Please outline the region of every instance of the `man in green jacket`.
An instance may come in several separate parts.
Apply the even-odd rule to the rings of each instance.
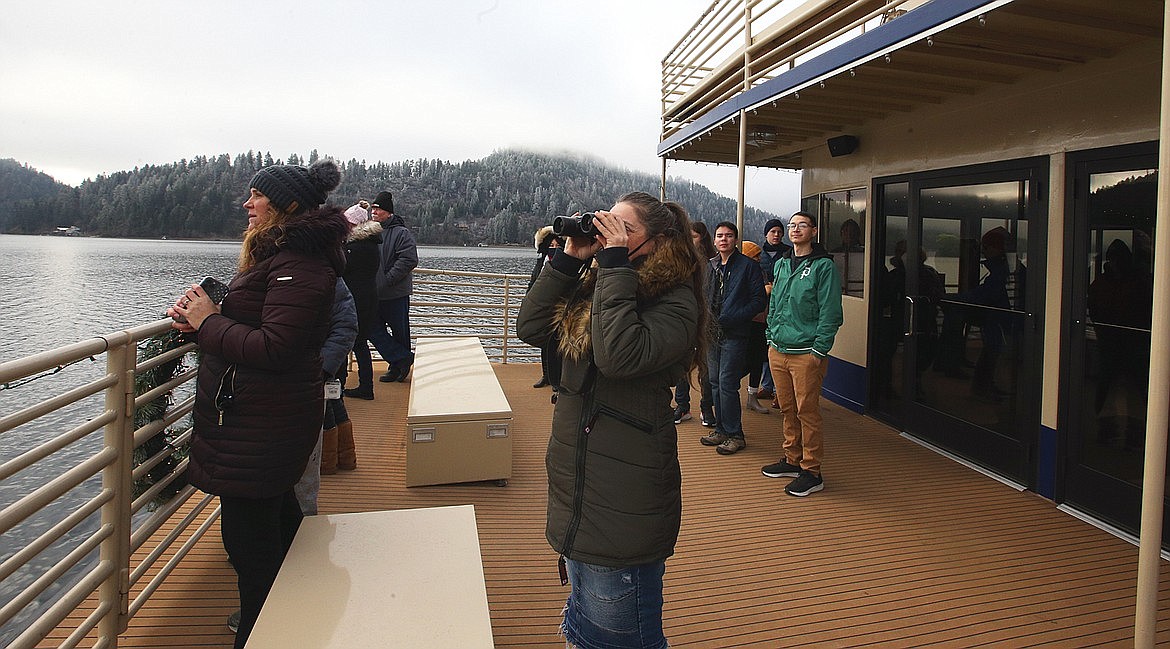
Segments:
[[[835,335],[843,321],[840,277],[831,257],[816,240],[818,231],[815,216],[797,211],[789,220],[787,230],[794,249],[776,262],[767,323],[770,366],[783,416],[784,458],[762,468],[764,476],[796,478],[784,488],[789,495],[803,497],[824,489],[821,468],[823,444],[822,418],[819,406],[820,393]]]

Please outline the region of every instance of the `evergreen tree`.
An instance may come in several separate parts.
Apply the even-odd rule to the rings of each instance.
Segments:
[[[344,207],[388,189],[394,193],[396,210],[416,232],[417,241],[424,244],[528,244],[534,231],[557,215],[608,208],[622,193],[637,190],[659,195],[658,176],[609,167],[596,158],[543,154],[520,150],[499,150],[480,160],[452,163],[436,159],[368,163],[352,159],[342,164],[343,182],[330,201]],[[154,165],[100,175],[74,188],[54,181],[51,177],[12,160],[0,160],[0,233],[43,233],[74,224],[86,234],[104,236],[236,239],[242,234],[241,212],[249,181],[261,167],[279,163],[267,152],[250,151],[236,155],[196,156],[170,164]],[[667,184],[667,197],[684,205],[692,217],[710,225],[735,218],[736,203],[692,182],[670,179]],[[745,232],[757,232],[771,215],[748,207],[745,214]],[[306,158],[294,153],[287,158],[291,165],[323,158],[315,149]]]

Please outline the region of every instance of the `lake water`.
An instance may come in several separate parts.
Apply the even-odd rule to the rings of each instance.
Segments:
[[[234,274],[240,242],[197,242],[0,235],[0,286],[5,287],[0,309],[0,363],[163,317],[165,309],[186,288],[208,274],[226,281]],[[535,251],[526,247],[419,247],[420,268],[529,274],[537,257]]]
[[[183,290],[208,274],[226,281],[234,274],[240,243],[105,239],[0,235],[0,286],[5,290],[0,305],[0,363],[166,317],[164,311]],[[534,250],[524,247],[419,247],[419,267],[528,275],[537,257]],[[0,463],[13,459],[30,448],[87,420],[102,406],[101,394],[0,436]],[[105,371],[104,359],[65,367],[61,372],[16,387],[0,386],[0,416],[8,415],[42,399],[98,377]],[[6,507],[42,485],[65,468],[79,463],[101,446],[100,431],[54,454],[44,463],[0,481],[0,507]],[[87,482],[0,537],[0,561],[6,560],[100,489],[96,479]],[[20,570],[0,583],[0,602],[7,602],[97,527],[96,516],[34,559],[32,569]],[[28,623],[28,618],[72,578],[68,575],[8,624],[0,627],[0,646],[7,646]]]

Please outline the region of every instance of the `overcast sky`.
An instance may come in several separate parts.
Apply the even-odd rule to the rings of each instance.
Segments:
[[[394,1],[106,0],[102,2],[40,0],[7,4],[0,18],[0,158],[10,157],[73,185],[98,174],[204,155],[265,150],[280,158],[316,150],[342,160],[393,161],[426,157],[459,162],[510,147],[588,152],[621,167],[658,174],[661,59],[710,4],[710,0],[438,0]],[[781,214],[798,209],[798,174],[748,169],[748,204]],[[667,174],[698,181],[734,199],[735,168],[671,162]]]

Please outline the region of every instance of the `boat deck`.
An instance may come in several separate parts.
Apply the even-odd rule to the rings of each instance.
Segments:
[[[1132,647],[1137,547],[1057,510],[1052,502],[1029,492],[1020,492],[905,439],[888,427],[826,402],[826,490],[806,499],[786,497],[781,489],[787,481],[764,478],[758,469],[780,455],[779,414],[744,413],[749,447],[727,458],[697,443],[705,432],[696,419],[678,426],[684,477],[684,517],[676,555],[667,562],[665,627],[674,647],[848,647],[867,646]],[[548,389],[533,390],[538,364],[495,365],[495,369],[514,411],[514,473],[506,488],[491,483],[405,488],[404,443],[408,383],[378,384],[376,401],[346,400],[357,434],[359,469],[324,477],[319,508],[328,513],[474,504],[496,647],[564,647],[556,632],[567,588],[559,585],[556,555],[544,541],[545,479],[543,460],[551,413]],[[133,619],[118,647],[230,647],[225,618],[237,605],[234,574],[219,543],[217,524]],[[1170,567],[1163,562],[1159,603],[1158,644],[1170,643]]]

